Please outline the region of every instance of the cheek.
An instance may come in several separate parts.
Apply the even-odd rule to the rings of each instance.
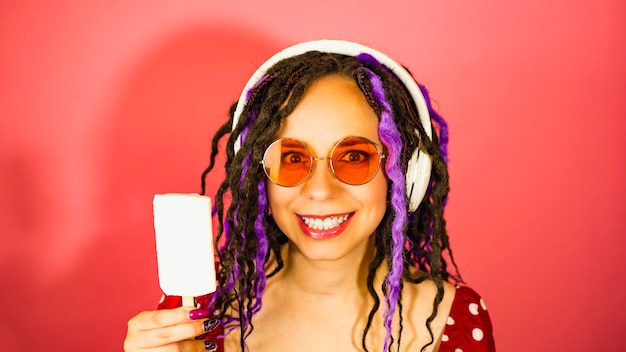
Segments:
[[[388,197],[388,183],[387,179],[382,175],[380,175],[370,182],[368,192],[361,193],[362,196],[368,195],[366,196],[368,197],[362,198],[362,202],[369,205],[373,211],[377,214],[377,218],[382,218],[387,209]]]
[[[269,208],[268,210],[270,214],[273,214],[275,211],[276,194],[275,185],[270,182],[268,182],[266,188],[268,200],[268,204]]]
[[[293,197],[294,196],[290,193],[294,190],[278,186],[270,182],[269,181],[266,187],[268,200],[269,209],[269,213],[275,218],[279,216],[283,210],[287,208],[288,205]]]
[[[373,195],[374,199],[372,199],[378,203],[376,204],[382,204],[383,208],[386,208],[386,206],[388,195],[388,190],[389,184],[387,178],[383,175],[379,175],[375,180]]]

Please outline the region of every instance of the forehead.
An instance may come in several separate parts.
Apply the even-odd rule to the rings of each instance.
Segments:
[[[378,129],[379,118],[367,102],[363,94],[354,81],[344,76],[336,75],[330,75],[317,80],[308,87],[300,101],[292,113],[286,117],[276,138],[294,138],[306,142],[312,149],[327,150],[339,140],[348,136],[360,136],[365,137],[379,144]]]

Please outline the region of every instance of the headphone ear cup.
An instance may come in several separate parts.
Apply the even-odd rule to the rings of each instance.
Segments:
[[[418,146],[413,153],[407,167],[406,182],[406,192],[409,204],[409,211],[412,212],[416,211],[426,192],[429,182],[432,165],[431,157],[427,154],[421,151]]]

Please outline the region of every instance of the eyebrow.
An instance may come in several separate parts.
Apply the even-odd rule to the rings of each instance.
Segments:
[[[368,138],[360,136],[349,136],[344,138],[337,140],[334,145],[335,147],[341,140],[341,147],[348,147],[360,145],[366,145],[371,142],[379,153],[381,146],[375,142],[368,139]],[[309,151],[311,156],[315,157],[316,153],[310,149],[309,145],[303,141],[296,138],[284,137],[279,139],[281,142],[281,146],[289,148],[296,148],[300,149],[303,148]]]
[[[352,140],[348,139],[344,139],[341,143],[342,146],[351,146],[365,144],[370,144],[365,140],[358,140],[354,139]],[[336,145],[339,143],[337,142],[334,144]],[[374,145],[376,146],[375,142]]]
[[[305,143],[299,140],[295,139],[283,139],[281,142],[281,146],[289,147],[294,148],[305,148]]]

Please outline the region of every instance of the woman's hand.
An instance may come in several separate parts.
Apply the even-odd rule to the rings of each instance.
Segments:
[[[183,352],[215,350],[217,346],[214,342],[194,339],[217,327],[218,321],[214,319],[207,319],[209,312],[202,309],[195,309],[188,307],[178,307],[180,308],[146,311],[140,313],[129,320],[127,333],[124,343],[124,351],[129,352],[139,351],[164,352]]]

